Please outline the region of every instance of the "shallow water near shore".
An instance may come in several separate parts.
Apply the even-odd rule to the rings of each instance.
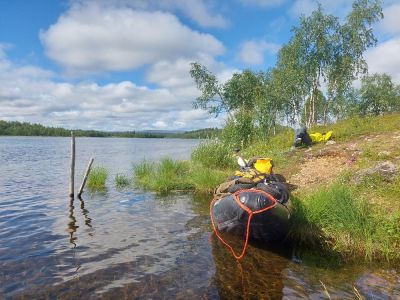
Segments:
[[[76,188],[78,188],[89,158],[94,156],[96,166],[103,166],[110,170],[106,193],[92,195],[85,192],[82,197],[71,202],[68,196],[69,148],[70,140],[66,138],[29,137],[0,137],[0,298],[13,299],[36,299],[47,298],[76,299],[80,298],[125,299],[305,299],[357,299],[357,292],[365,299],[400,299],[400,267],[388,264],[364,264],[338,265],[306,252],[301,254],[288,246],[269,248],[254,244],[249,246],[244,260],[238,264],[227,249],[213,237],[209,216],[210,196],[178,193],[163,197],[134,188],[117,190],[113,182],[115,174],[120,173],[132,177],[132,164],[143,159],[156,160],[166,156],[177,159],[189,159],[191,150],[198,144],[198,140],[153,139],[77,138]],[[242,241],[235,239],[235,248],[240,249]]]

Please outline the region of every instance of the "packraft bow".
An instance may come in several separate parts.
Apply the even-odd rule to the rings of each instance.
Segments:
[[[266,243],[276,242],[284,239],[289,229],[290,213],[288,208],[289,194],[287,186],[279,180],[279,176],[275,175],[272,170],[273,166],[272,160],[268,158],[255,158],[248,163],[246,167],[236,172],[231,181],[222,184],[216,189],[214,198],[210,205],[210,215],[215,234],[231,251],[236,259],[240,259],[244,256],[248,242],[251,240],[257,240]],[[245,243],[241,253],[237,254],[229,244],[222,237],[221,233],[226,233],[236,235],[244,238]]]

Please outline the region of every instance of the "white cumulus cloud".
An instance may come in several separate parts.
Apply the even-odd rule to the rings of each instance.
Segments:
[[[384,32],[396,34],[400,34],[400,3],[398,3],[387,7],[383,10],[384,18],[381,22],[380,25],[381,28]]]
[[[71,73],[96,73],[109,71],[132,70],[148,64],[152,64],[164,60],[175,60],[179,58],[192,58],[204,53],[214,56],[222,54],[224,50],[223,44],[211,35],[195,31],[183,24],[172,14],[164,12],[155,12],[134,10],[129,8],[122,8],[104,7],[93,2],[85,5],[76,5],[59,18],[57,22],[41,33],[41,40],[49,57],[66,68]]]
[[[272,7],[279,6],[286,2],[286,0],[238,0],[245,5],[253,6],[266,7]]]
[[[313,0],[296,0],[291,6],[288,11],[289,15],[293,17],[293,18],[297,18],[302,15],[310,15],[313,10],[317,9],[318,3],[321,3],[323,10],[327,13],[331,13],[337,16],[343,17],[351,10],[352,1],[346,0],[338,0],[334,1],[328,0],[319,0],[321,1]]]
[[[389,74],[396,83],[400,85],[400,37],[398,37],[379,44],[375,47],[367,51],[365,57],[368,64],[370,74],[375,73],[385,73]]]
[[[202,27],[217,27],[222,28],[227,26],[228,22],[222,14],[215,12],[218,2],[210,0],[132,0],[115,0],[111,1],[107,0],[75,0],[74,3],[80,5],[90,3],[100,4],[106,7],[121,7],[152,11],[156,10],[169,11],[173,13],[177,12],[181,13]]]
[[[265,52],[270,52],[268,53],[276,54],[279,50],[281,46],[277,44],[267,42],[262,40],[260,41],[252,40],[246,42],[242,44],[239,54],[239,57],[242,62],[253,65],[258,65],[263,63],[264,61]]]
[[[192,101],[200,94],[192,82],[187,82],[183,84],[175,84],[152,88],[142,85],[138,85],[131,81],[123,81],[115,83],[101,84],[86,81],[76,82],[61,82],[55,78],[52,72],[33,66],[18,66],[9,61],[0,46],[0,120],[15,120],[40,123],[49,126],[59,126],[67,128],[75,128],[105,130],[137,130],[166,128],[171,129],[182,129],[186,130],[218,126],[221,121],[214,118],[203,111],[192,110]],[[177,66],[181,65],[178,60]],[[184,74],[180,75],[184,78]]]

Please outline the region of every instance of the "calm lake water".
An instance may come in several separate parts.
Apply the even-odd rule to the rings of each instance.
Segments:
[[[357,299],[357,292],[365,299],[400,299],[400,268],[388,265],[340,265],[307,252],[300,255],[288,246],[272,249],[250,244],[245,259],[239,265],[212,234],[209,217],[210,195],[175,194],[165,197],[134,189],[116,190],[113,183],[114,176],[119,172],[131,177],[133,164],[143,159],[156,160],[166,156],[179,159],[188,159],[193,148],[199,143],[195,140],[160,139],[77,138],[76,184],[78,189],[85,168],[91,156],[95,158],[94,164],[104,166],[110,170],[107,193],[103,194],[83,194],[83,202],[77,199],[71,203],[68,197],[68,181],[70,138],[24,137],[0,137],[0,299],[77,299],[81,298],[122,299],[327,299]],[[241,240],[234,243],[240,248]]]

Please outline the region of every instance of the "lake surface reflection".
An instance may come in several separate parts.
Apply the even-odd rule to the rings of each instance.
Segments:
[[[209,218],[209,207],[210,195],[175,194],[165,197],[135,189],[116,190],[112,181],[117,172],[132,176],[132,164],[143,159],[157,160],[165,156],[181,159],[188,159],[193,148],[199,143],[195,140],[161,139],[119,139],[77,138],[77,186],[91,155],[95,158],[95,164],[104,166],[111,171],[106,194],[90,195],[84,192],[82,199],[71,202],[68,196],[69,138],[0,137],[0,298],[12,299],[53,298],[69,299],[88,298],[117,299],[289,299],[357,299],[356,293],[367,299],[396,299],[400,297],[400,277],[399,268],[388,266],[357,265],[335,266],[293,254],[294,250],[288,247],[269,249],[255,245],[250,246],[244,260],[239,265],[231,255],[212,235]],[[236,241],[236,247],[241,247],[241,241]]]

